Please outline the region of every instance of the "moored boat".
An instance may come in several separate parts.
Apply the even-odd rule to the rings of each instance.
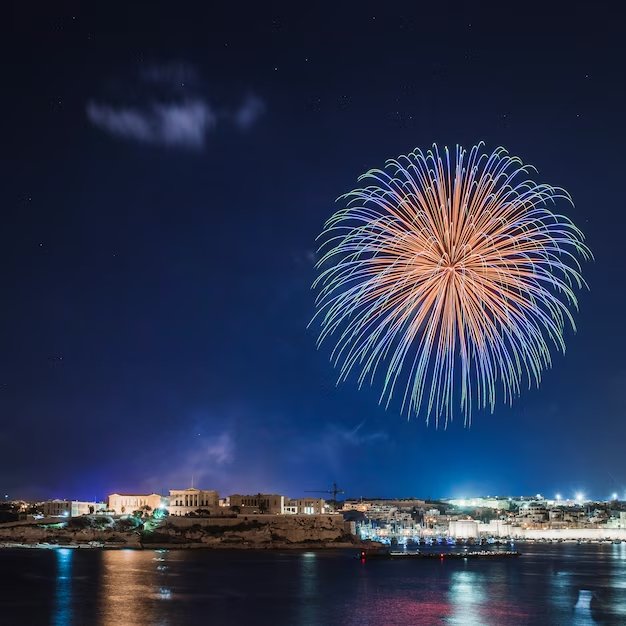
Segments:
[[[410,552],[381,550],[373,552],[365,550],[361,550],[359,557],[362,561],[373,560],[401,560],[424,559],[434,559],[441,560],[450,559],[505,558],[520,557],[521,553],[517,551],[503,551],[487,550],[456,552],[419,552],[421,551]]]

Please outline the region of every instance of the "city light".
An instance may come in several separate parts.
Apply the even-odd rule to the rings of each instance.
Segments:
[[[612,500],[617,500],[618,498],[618,497],[617,493],[613,493],[612,496]]]
[[[580,503],[583,499],[583,494],[579,492],[579,493],[576,494],[576,501]]]
[[[561,496],[560,494],[556,494],[556,500],[559,501],[561,500]]]

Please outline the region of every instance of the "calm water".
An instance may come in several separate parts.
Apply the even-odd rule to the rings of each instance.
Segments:
[[[0,625],[145,626],[149,625],[178,626],[233,624],[275,625],[340,624],[361,626],[386,624],[551,625],[626,624],[626,545],[521,545],[522,558],[493,561],[462,561],[362,562],[353,558],[355,551],[329,553],[176,551],[0,550]]]

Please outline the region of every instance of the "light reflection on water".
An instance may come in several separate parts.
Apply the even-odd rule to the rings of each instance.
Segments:
[[[485,577],[471,570],[465,571],[453,572],[451,576],[451,583],[449,595],[452,610],[452,614],[448,621],[454,624],[462,624],[468,626],[484,626],[486,623],[482,610],[482,605],[486,600],[486,595],[483,586]]]
[[[373,561],[362,563],[353,552],[190,551],[110,551],[88,550],[24,551],[0,550],[0,625],[42,624],[58,626],[188,626],[212,624],[301,625],[334,624],[361,626],[388,624],[511,626],[530,625],[602,626],[626,623],[626,544],[599,546],[524,546],[522,558],[487,561],[446,560],[401,562]]]
[[[73,623],[72,612],[72,563],[73,549],[66,548],[56,549],[57,570],[56,579],[56,592],[54,613],[52,623],[56,626],[68,626]]]
[[[301,555],[300,570],[300,615],[299,624],[317,624],[321,623],[319,619],[317,602],[319,593],[318,586],[318,566],[316,554],[313,552],[308,552]]]
[[[140,624],[156,624],[155,605],[150,599],[154,592],[155,579],[157,574],[155,562],[146,560],[146,553],[130,550],[113,550],[101,552],[102,579],[98,601],[99,626],[134,626]]]

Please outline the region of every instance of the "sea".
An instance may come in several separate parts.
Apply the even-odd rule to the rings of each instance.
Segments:
[[[327,625],[455,624],[485,626],[626,624],[626,544],[516,544],[522,557],[482,560],[435,559],[403,561],[361,561],[356,550],[320,551],[184,550],[8,549],[0,550],[0,626],[27,625],[92,626],[297,625]]]

